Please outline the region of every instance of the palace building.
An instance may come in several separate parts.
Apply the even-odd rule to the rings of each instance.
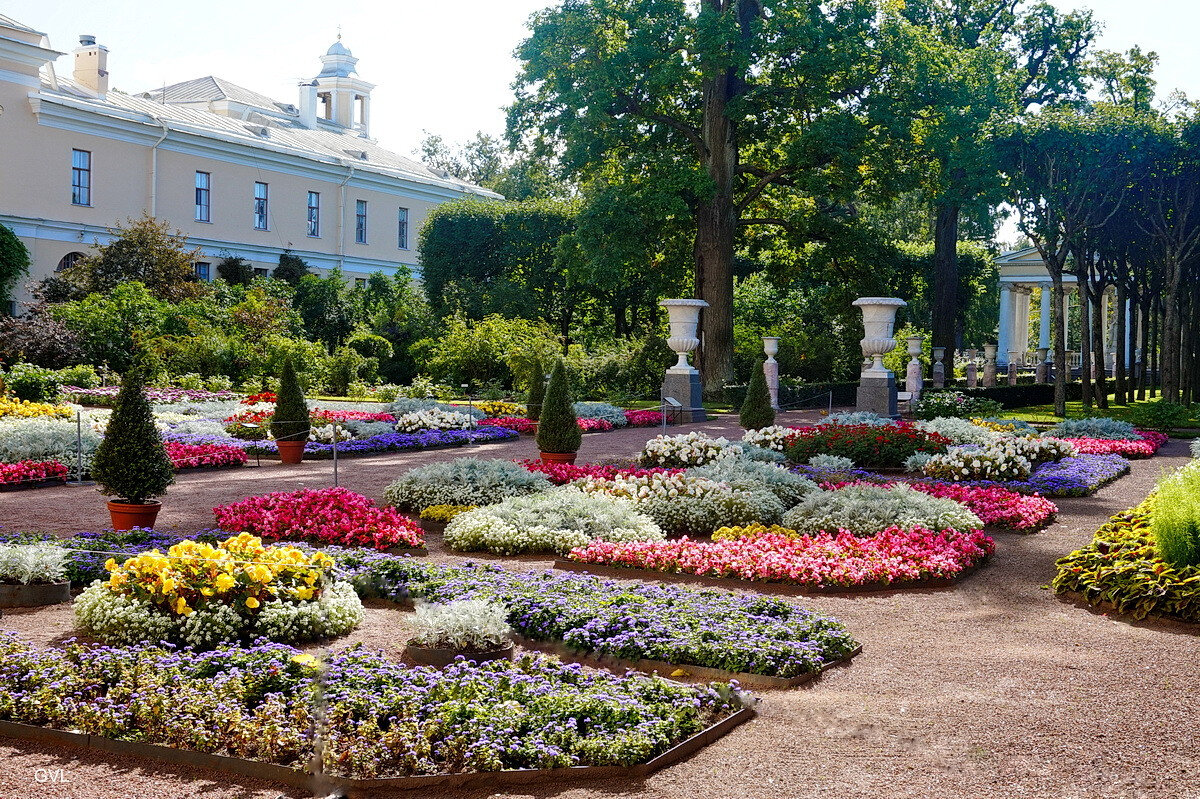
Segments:
[[[371,273],[393,274],[402,265],[417,274],[416,232],[433,206],[465,196],[499,198],[496,193],[434,171],[420,163],[382,148],[370,137],[371,84],[357,75],[357,58],[338,40],[320,57],[321,69],[314,78],[301,84],[296,104],[279,102],[221,78],[208,76],[132,95],[111,89],[106,48],[91,36],[81,36],[67,75],[56,63],[64,54],[53,49],[45,35],[0,14],[0,220],[26,244],[32,259],[30,282],[40,280],[111,239],[110,229],[147,213],[177,227],[202,254],[195,266],[200,279],[216,278],[215,266],[224,256],[240,256],[251,262],[259,274],[268,274],[286,249],[301,257],[318,273],[340,267],[347,279],[364,280]],[[29,296],[23,287],[16,299]]]

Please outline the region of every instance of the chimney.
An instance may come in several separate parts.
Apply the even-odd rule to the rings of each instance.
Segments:
[[[80,47],[74,51],[75,59],[73,77],[76,83],[100,99],[104,99],[109,88],[109,74],[107,68],[107,48],[97,44],[94,35],[80,35]]]
[[[300,83],[299,114],[299,121],[303,127],[311,129],[316,128],[317,124],[317,85],[315,81]]]

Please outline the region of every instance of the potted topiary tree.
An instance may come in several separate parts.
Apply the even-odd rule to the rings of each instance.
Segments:
[[[138,527],[152,528],[162,504],[152,497],[160,496],[174,480],[174,468],[155,423],[150,405],[145,395],[142,376],[136,368],[124,376],[105,434],[94,455],[91,466],[91,476],[101,487],[102,494],[119,498],[108,503],[113,528],[120,531]]]
[[[298,464],[302,461],[304,447],[309,438],[311,427],[308,407],[294,368],[291,356],[285,358],[271,424],[271,432],[276,442],[280,459],[283,464]]]
[[[775,420],[775,412],[772,408],[770,394],[766,382],[764,371],[760,363],[753,371],[745,399],[741,408],[739,420],[742,427],[747,430],[757,430],[773,425]]]
[[[565,368],[560,358],[556,363],[550,377],[542,406],[536,439],[543,461],[554,463],[573,463],[582,440],[582,436],[568,391]]]

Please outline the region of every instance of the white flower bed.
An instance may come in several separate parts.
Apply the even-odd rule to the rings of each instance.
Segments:
[[[397,417],[395,428],[397,432],[406,433],[412,433],[427,430],[440,430],[469,429],[475,426],[474,419],[468,414],[434,408],[406,413]]]
[[[999,433],[974,424],[968,420],[955,417],[938,417],[931,420],[917,423],[918,427],[928,432],[942,435],[958,445],[966,444],[987,445],[1001,441],[1005,436]]]
[[[567,486],[536,494],[508,499],[497,504],[458,514],[445,529],[444,542],[452,549],[462,551],[488,551],[504,555],[531,553],[567,554],[571,549],[584,546],[596,539],[613,542],[665,540],[661,528],[629,500],[602,494],[590,494],[573,487]]]
[[[984,527],[982,521],[964,506],[952,500],[929,496],[906,485],[899,484],[891,486],[853,486],[812,494],[783,516],[783,526],[808,534],[815,534],[822,531],[835,532],[840,529],[862,536],[871,536],[894,525],[906,529],[919,526],[932,530],[952,529],[963,532]]]
[[[1032,464],[1013,439],[1005,442],[984,447],[951,447],[947,453],[936,455],[924,465],[923,471],[926,476],[949,481],[992,480],[999,481],[1027,479],[1032,471]]]
[[[780,452],[784,452],[786,436],[797,431],[789,427],[781,425],[773,425],[756,430],[746,431],[742,438],[742,442]]]

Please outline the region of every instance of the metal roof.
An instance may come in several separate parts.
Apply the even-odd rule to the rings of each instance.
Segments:
[[[271,98],[223,79],[213,76],[199,78],[182,82],[143,92],[139,96],[161,103],[169,104],[182,103],[203,103],[222,100],[226,100],[269,111],[288,111],[295,112],[293,106],[276,102]]]

